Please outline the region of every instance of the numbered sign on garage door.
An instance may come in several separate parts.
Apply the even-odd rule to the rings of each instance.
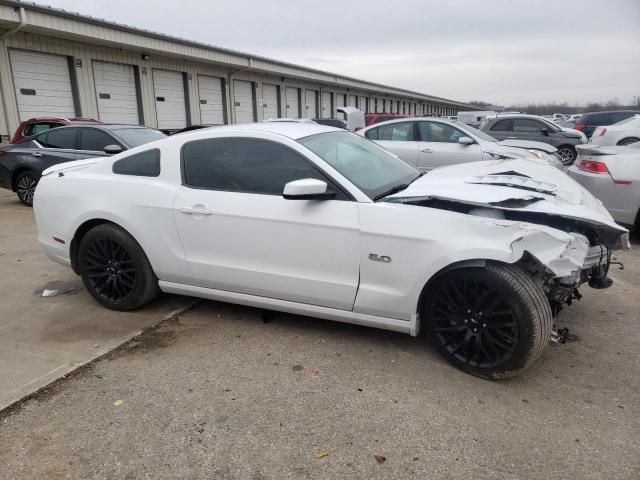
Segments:
[[[236,123],[251,123],[256,121],[256,114],[254,97],[253,84],[252,82],[239,80],[234,80],[234,98],[235,120]]]
[[[68,57],[29,51],[9,49],[9,54],[20,120],[24,120],[35,117],[55,117],[70,118],[76,116]]]
[[[198,75],[198,90],[200,109],[200,120],[202,124],[209,125],[221,125],[225,124],[225,112],[223,88],[224,82],[222,78]]]
[[[305,90],[305,99],[306,103],[305,108],[305,117],[310,119],[317,118],[318,114],[317,112],[318,94],[317,90]]]
[[[290,118],[300,118],[299,88],[287,87],[285,89],[286,113],[285,117]]]
[[[333,118],[331,92],[322,92],[322,109],[321,116],[324,118]]]
[[[111,123],[140,124],[135,74],[133,66],[105,62],[93,61],[93,71],[99,117],[102,122]]]
[[[262,99],[263,119],[274,119],[280,117],[280,102],[279,87],[275,85],[263,84],[262,87]]]
[[[156,99],[156,112],[158,127],[160,129],[180,129],[187,126],[186,103],[185,96],[184,75],[180,72],[153,69],[153,78],[154,92]]]

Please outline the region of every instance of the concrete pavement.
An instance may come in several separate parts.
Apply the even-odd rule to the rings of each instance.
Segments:
[[[148,307],[136,312],[122,313],[109,311],[98,305],[82,288],[81,280],[69,269],[51,262],[42,253],[36,241],[36,232],[32,209],[21,204],[13,193],[1,189],[0,194],[0,410],[77,367],[109,351],[167,316],[172,312],[192,303],[192,299],[176,296],[164,296]],[[74,285],[79,293],[44,298],[39,295],[45,285],[53,280]]]

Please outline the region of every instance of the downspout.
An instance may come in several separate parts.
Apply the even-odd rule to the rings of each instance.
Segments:
[[[15,27],[9,30],[0,36],[0,39],[4,39],[23,29],[26,24],[26,15],[24,7],[20,7],[19,10],[19,16],[20,20],[19,24]]]
[[[253,67],[252,57],[248,57],[248,66],[234,71],[228,74],[229,96],[229,102],[230,124],[236,124],[235,101],[235,95],[233,83],[234,76],[240,73],[251,70]],[[257,108],[257,105],[254,107]]]

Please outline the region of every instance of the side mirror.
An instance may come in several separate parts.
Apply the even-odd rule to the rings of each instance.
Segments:
[[[320,200],[332,198],[337,193],[327,189],[327,183],[316,179],[308,178],[293,181],[286,184],[283,191],[283,197],[288,200]]]
[[[474,144],[475,142],[473,139],[467,136],[463,136],[458,139],[458,143],[466,146]]]
[[[118,145],[112,144],[113,145],[108,145],[104,147],[103,151],[107,154],[112,155],[120,153],[124,150],[123,149],[122,147]]]
[[[540,129],[540,133],[541,133],[546,136],[548,136],[550,131],[549,130],[548,128],[544,127]]]

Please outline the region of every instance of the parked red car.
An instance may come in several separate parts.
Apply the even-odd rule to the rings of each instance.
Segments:
[[[402,118],[407,118],[407,115],[397,114],[375,113],[377,114],[365,114],[365,122],[366,126],[368,126],[389,120],[397,119]]]
[[[83,118],[72,118],[68,119],[64,118],[48,118],[33,118],[21,122],[11,141],[12,145],[25,138],[37,134],[50,129],[62,126],[76,124],[80,124],[103,123],[93,119]]]

